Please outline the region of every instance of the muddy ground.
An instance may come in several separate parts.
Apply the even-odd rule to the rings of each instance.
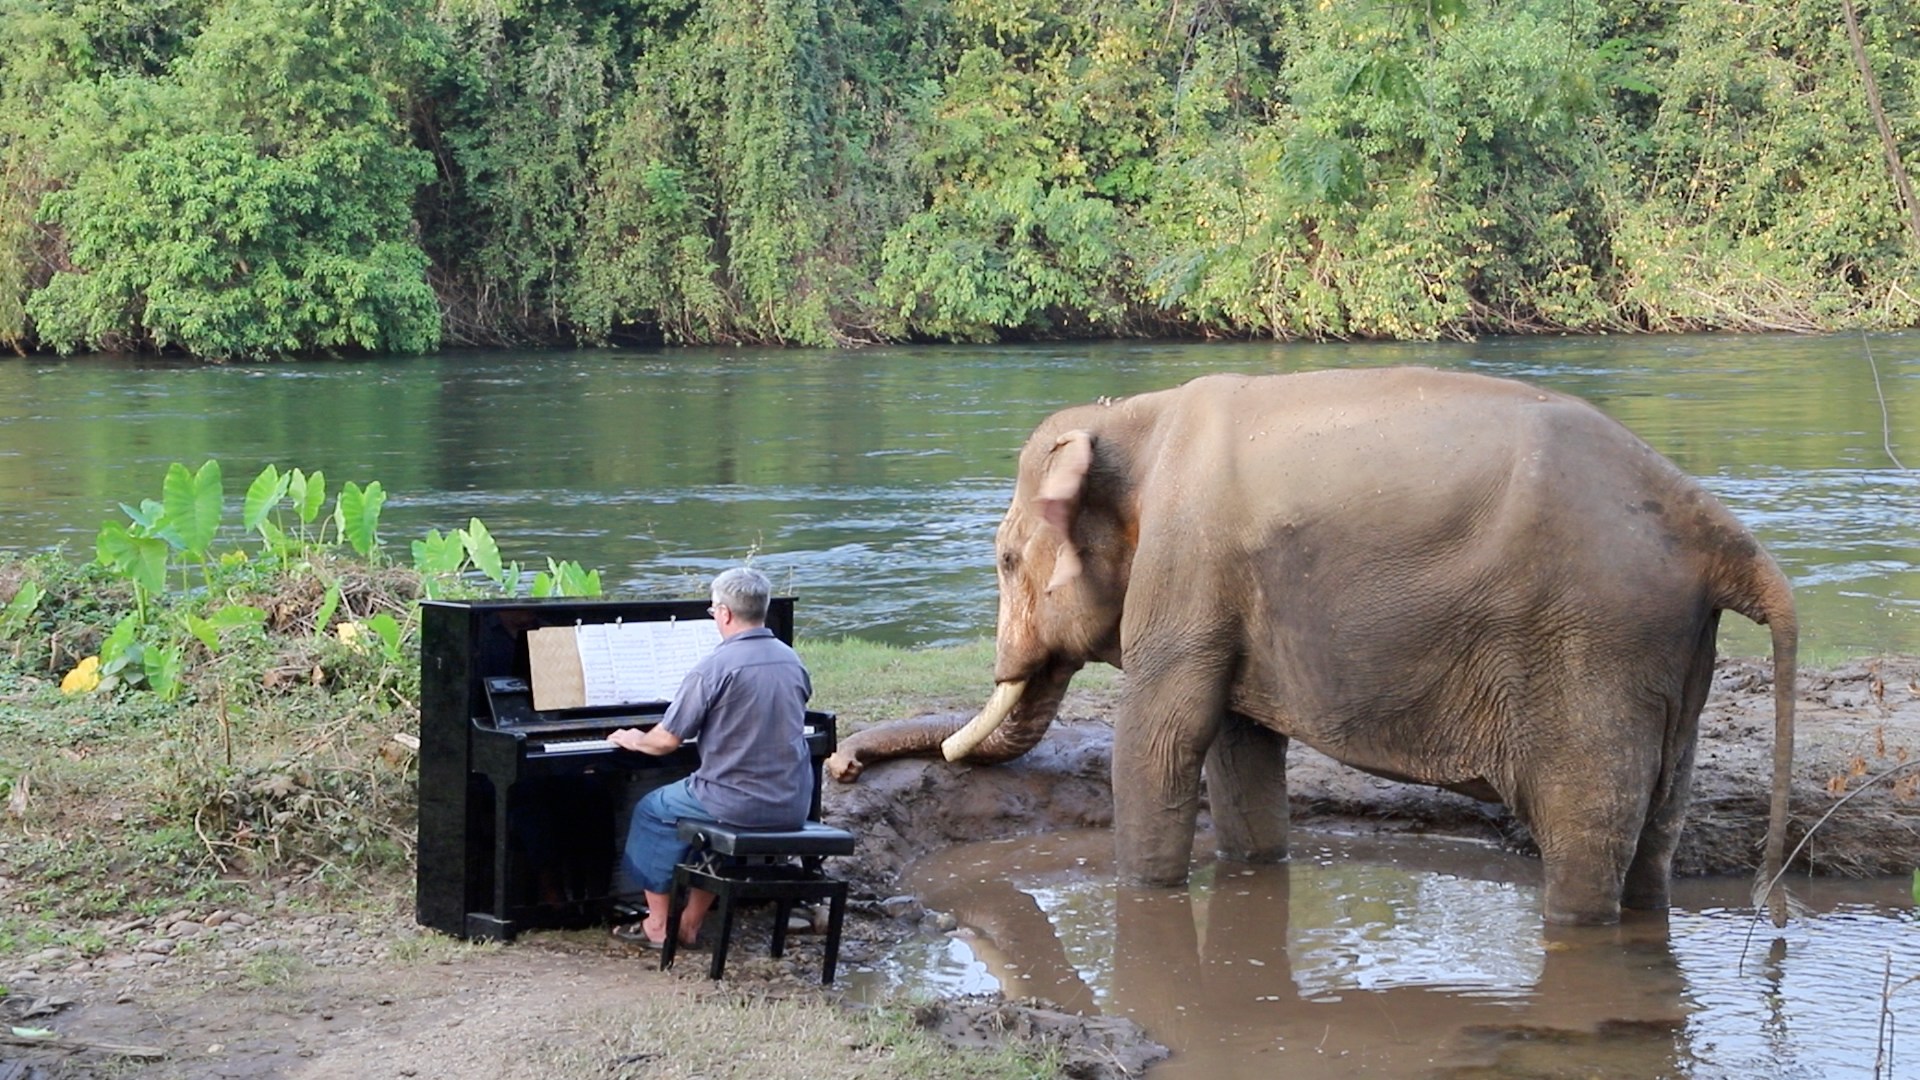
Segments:
[[[90,927],[108,946],[91,957],[55,949],[4,961],[8,1026],[51,1029],[64,1046],[0,1041],[0,1078],[90,1076],[507,1078],[553,1074],[556,1053],[605,1044],[604,1019],[638,1000],[673,1008],[713,991],[700,953],[662,974],[654,957],[591,932],[529,934],[509,947],[461,945],[421,931],[402,902],[387,917],[319,915],[265,895],[251,911],[181,910],[164,918]],[[1037,750],[1013,765],[976,769],[913,760],[870,768],[857,786],[830,786],[824,816],[861,834],[860,851],[840,863],[861,894],[842,954],[842,971],[878,957],[918,923],[941,928],[941,917],[894,893],[898,870],[917,855],[957,843],[1111,823],[1110,725],[1070,701],[1066,715]],[[1802,850],[1796,873],[1907,874],[1920,866],[1920,769],[1903,766],[1920,755],[1920,658],[1902,658],[1802,674],[1795,774],[1794,841],[1850,794]],[[1703,719],[1693,809],[1675,868],[1682,874],[1747,872],[1756,865],[1764,829],[1772,726],[1769,678],[1763,664],[1723,661]],[[1529,840],[1502,810],[1451,794],[1376,780],[1296,746],[1290,759],[1291,799],[1300,830],[1428,832],[1488,839],[1525,851]],[[965,1046],[1021,1035],[1061,1045],[1069,1076],[1114,1077],[1138,1073],[1161,1051],[1129,1022],[1067,1017],[1040,1003],[968,1000],[922,1006],[925,1023]],[[800,936],[784,960],[766,957],[764,920],[741,929],[724,991],[832,1003],[839,994],[818,989],[819,938]],[[616,1075],[618,1061],[602,1061],[581,1075]],[[20,891],[0,867],[0,899]],[[657,1062],[645,1075],[675,1075]]]

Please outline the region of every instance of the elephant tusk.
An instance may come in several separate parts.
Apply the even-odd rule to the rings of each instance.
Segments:
[[[1019,701],[1025,686],[1025,680],[999,684],[981,712],[941,744],[944,758],[950,762],[957,761],[969,754],[998,728]]]

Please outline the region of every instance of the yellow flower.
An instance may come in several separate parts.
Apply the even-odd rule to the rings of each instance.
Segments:
[[[84,657],[63,679],[60,685],[61,692],[68,695],[89,692],[97,688],[101,681],[99,656]]]
[[[363,650],[365,646],[363,639],[365,632],[365,626],[356,622],[342,622],[336,625],[336,635],[342,643],[357,651]]]

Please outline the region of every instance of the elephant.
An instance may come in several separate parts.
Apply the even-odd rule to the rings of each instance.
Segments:
[[[1728,609],[1770,629],[1776,711],[1770,813],[1761,877],[1776,926],[1787,918],[1778,880],[1786,834],[1798,631],[1790,582],[1750,532],[1704,488],[1620,424],[1577,397],[1486,375],[1408,367],[1200,377],[1179,387],[1067,408],[1042,421],[1021,450],[1013,500],[995,535],[999,597],[993,695],[972,721],[919,718],[878,725],[845,738],[827,770],[843,783],[886,758],[942,752],[949,761],[987,765],[1016,759],[1043,738],[1076,671],[1097,660],[1125,671],[1115,715],[1112,766],[1117,877],[1125,885],[1172,886],[1186,880],[1204,786],[1220,857],[1254,863],[1287,858],[1286,749],[1293,738],[1359,770],[1504,803],[1535,838],[1543,867],[1544,919],[1555,924],[1615,924],[1624,909],[1666,911],[1673,859],[1690,794],[1699,716],[1710,688],[1720,613]]]

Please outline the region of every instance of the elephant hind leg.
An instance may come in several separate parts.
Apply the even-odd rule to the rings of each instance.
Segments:
[[[1717,616],[1706,624],[1703,637],[1697,644],[1674,714],[1667,720],[1665,749],[1666,763],[1651,794],[1649,810],[1623,886],[1622,906],[1635,910],[1665,912],[1670,906],[1671,863],[1678,845],[1690,801],[1699,717],[1710,691],[1715,655]]]
[[[1229,712],[1205,759],[1204,781],[1220,859],[1256,863],[1284,861],[1289,845],[1289,812],[1286,770],[1287,738],[1239,713]]]
[[[1660,767],[1657,745],[1563,757],[1542,764],[1526,798],[1517,806],[1541,849],[1545,882],[1544,914],[1549,922],[1566,925],[1612,924],[1619,921],[1624,886],[1648,819],[1649,797]],[[1616,721],[1611,730],[1626,731],[1625,723]]]

